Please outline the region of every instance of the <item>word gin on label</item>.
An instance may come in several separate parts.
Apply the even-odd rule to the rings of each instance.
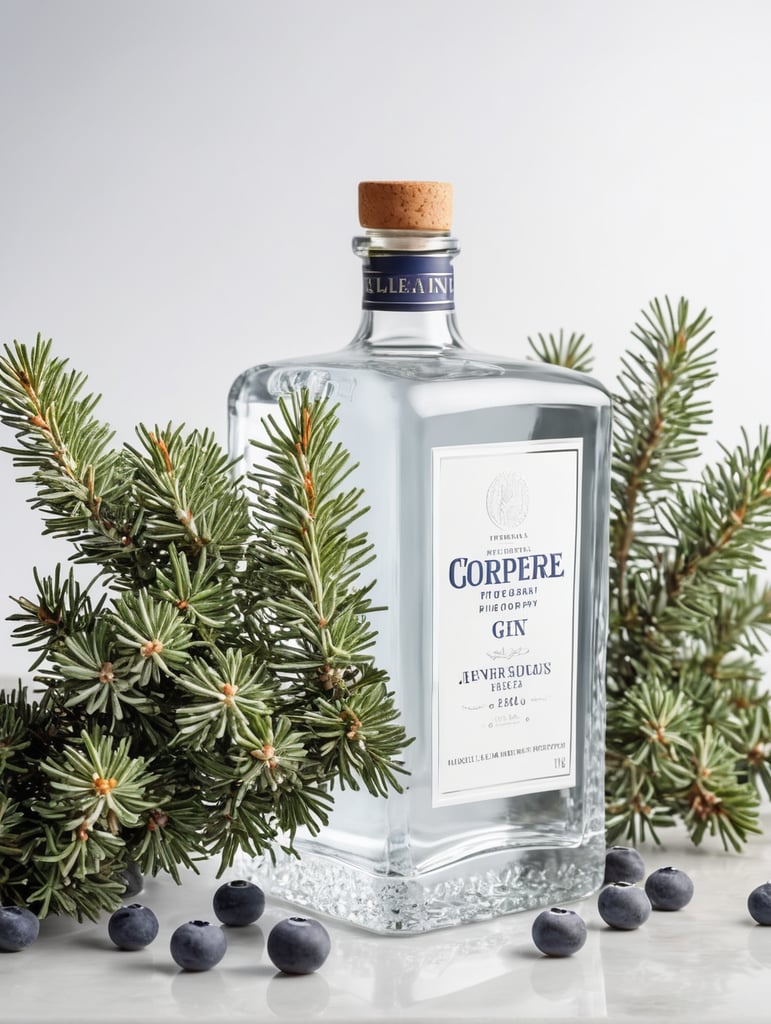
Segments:
[[[607,535],[611,415],[609,396],[592,378],[560,368],[480,354],[463,346],[455,318],[450,185],[433,182],[365,182],[358,188],[362,233],[353,248],[363,260],[362,321],[352,344],[335,354],[256,366],[238,377],[230,391],[230,452],[248,462],[256,456],[250,443],[281,396],[301,387],[339,403],[337,437],[359,464],[355,478],[371,508],[363,522],[376,551],[374,604],[388,608],[377,615],[376,663],[388,672],[408,734],[416,737],[406,754],[406,792],[377,800],[365,793],[338,792],[330,826],[317,837],[297,838],[301,859],[280,860],[272,875],[274,894],[380,933],[410,933],[580,898],[599,887],[604,874],[604,663],[607,611]]]

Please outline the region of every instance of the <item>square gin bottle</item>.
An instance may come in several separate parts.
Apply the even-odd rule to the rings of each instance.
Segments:
[[[388,672],[405,727],[415,741],[407,750],[405,793],[378,800],[365,792],[337,791],[330,825],[318,837],[296,837],[299,858],[279,859],[268,883],[275,896],[379,933],[409,934],[581,898],[600,887],[604,869],[604,682],[608,580],[607,551],[611,409],[608,393],[588,376],[537,362],[523,362],[466,348],[455,320],[453,264],[459,245],[450,233],[452,186],[439,182],[366,182],[359,185],[360,234],[352,246],[363,261],[362,320],[352,343],[337,353],[254,366],[236,379],[229,396],[230,453],[249,466],[258,453],[249,441],[262,435],[261,422],[284,394],[303,388],[338,402],[337,437],[359,465],[353,478],[370,508],[362,523],[375,547],[373,601],[387,610],[375,614],[377,664]]]

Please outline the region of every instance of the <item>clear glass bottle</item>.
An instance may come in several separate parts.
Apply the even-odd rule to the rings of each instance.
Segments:
[[[455,318],[452,261],[459,247],[450,233],[451,186],[433,182],[370,182],[359,185],[360,220],[366,232],[352,244],[364,262],[363,317],[352,343],[338,353],[254,366],[235,380],[229,398],[230,454],[250,460],[261,421],[281,395],[304,386],[339,403],[338,437],[360,465],[355,478],[371,508],[363,522],[376,550],[374,603],[388,607],[373,620],[379,633],[375,659],[389,674],[408,734],[417,738],[407,752],[409,776],[404,794],[378,800],[365,793],[337,792],[331,825],[318,838],[298,838],[299,859],[280,860],[269,883],[275,895],[377,932],[407,934],[585,897],[602,883],[604,865],[604,668],[607,616],[607,536],[611,410],[607,391],[585,375],[545,365],[477,353],[464,347]]]

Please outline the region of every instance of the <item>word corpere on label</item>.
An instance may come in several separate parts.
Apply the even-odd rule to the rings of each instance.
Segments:
[[[454,589],[507,584],[514,580],[521,581],[564,577],[565,572],[562,562],[562,552],[551,552],[481,560],[459,557],[452,559],[449,565],[449,582]]]

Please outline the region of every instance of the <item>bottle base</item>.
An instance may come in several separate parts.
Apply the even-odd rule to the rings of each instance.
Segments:
[[[588,897],[599,889],[604,878],[605,840],[602,833],[580,847],[549,847],[502,851],[485,854],[423,876],[378,875],[327,856],[304,852],[301,859],[278,853],[275,866],[268,856],[257,860],[244,858],[236,864],[239,871],[275,896],[311,912],[320,913],[371,932],[384,935],[410,935],[480,921],[527,910],[573,902]]]

